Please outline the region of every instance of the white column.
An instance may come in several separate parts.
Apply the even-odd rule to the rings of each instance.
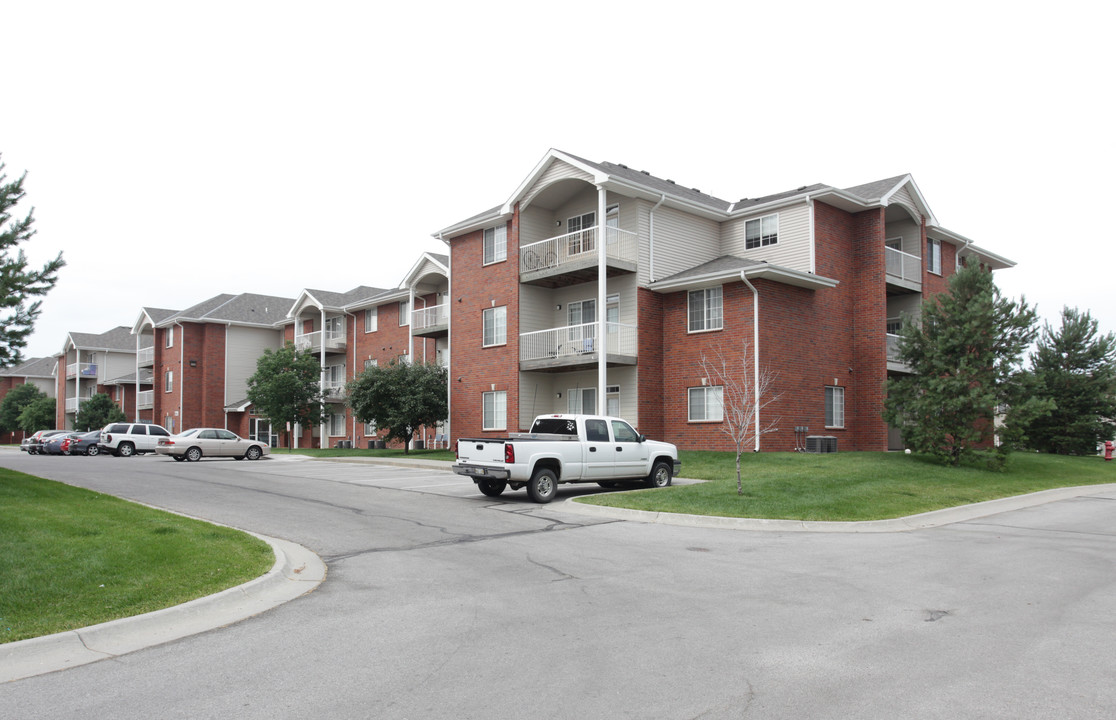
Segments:
[[[327,425],[324,419],[325,406],[326,406],[324,395],[326,358],[326,312],[323,306],[321,310],[320,341],[320,372],[319,389],[321,393],[321,409],[322,417],[320,420],[320,448],[324,449],[328,447]]]
[[[607,262],[606,248],[607,244],[606,231],[606,189],[602,186],[598,186],[597,234],[598,266],[598,289],[596,305],[598,330],[595,345],[598,355],[597,415],[606,415],[607,351],[606,304]]]

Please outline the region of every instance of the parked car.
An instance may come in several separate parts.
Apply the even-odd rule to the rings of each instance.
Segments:
[[[54,430],[41,430],[24,439],[21,443],[21,451],[25,451],[29,454],[39,454],[42,452],[44,440],[52,436],[69,432],[66,430],[52,429]]]
[[[155,453],[172,457],[177,461],[196,461],[204,457],[232,457],[238,460],[244,459],[255,460],[271,453],[267,443],[242,438],[229,430],[217,428],[195,428],[173,436],[159,439]]]
[[[136,454],[154,453],[159,439],[171,436],[169,432],[160,425],[140,423],[113,423],[105,426],[100,432],[100,445],[102,450],[112,453],[117,456],[130,457]]]
[[[40,454],[51,455],[64,455],[63,448],[73,437],[76,437],[80,434],[70,431],[51,435],[43,440]]]
[[[62,443],[62,454],[67,455],[76,455],[97,456],[102,452],[99,444],[101,431],[98,430],[85,433],[77,433],[70,435],[68,439]]]

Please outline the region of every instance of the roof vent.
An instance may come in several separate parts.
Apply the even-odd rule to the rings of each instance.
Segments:
[[[623,164],[619,164],[617,165],[621,168],[628,169],[628,166],[627,166]]]
[[[749,201],[749,198],[745,197],[739,200],[740,203],[743,203]]]
[[[808,186],[805,185],[798,188],[797,187],[797,191],[801,191],[805,190]]]
[[[665,181],[671,184],[677,184],[672,179],[668,179]]]
[[[691,188],[694,192],[699,193],[701,193],[700,189],[696,188]]]
[[[648,175],[650,175],[650,172],[645,170],[643,170],[639,171],[643,174]]]

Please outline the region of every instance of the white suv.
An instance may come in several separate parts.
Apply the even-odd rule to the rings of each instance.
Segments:
[[[100,446],[117,456],[130,457],[136,454],[154,453],[160,437],[169,437],[170,433],[160,425],[140,423],[112,423],[102,429],[100,437]]]

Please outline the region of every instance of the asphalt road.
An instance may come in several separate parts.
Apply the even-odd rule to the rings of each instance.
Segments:
[[[0,718],[517,718],[1112,718],[1116,713],[1116,494],[1111,491],[932,529],[878,534],[757,532],[671,526],[590,518],[531,503],[522,491],[494,500],[480,495],[469,480],[444,472],[328,462],[274,459],[253,463],[216,460],[190,464],[161,459],[30,457],[5,451],[2,465],[299,543],[323,556],[329,576],[317,590],[259,616],[216,630],[90,665],[0,685]]]

